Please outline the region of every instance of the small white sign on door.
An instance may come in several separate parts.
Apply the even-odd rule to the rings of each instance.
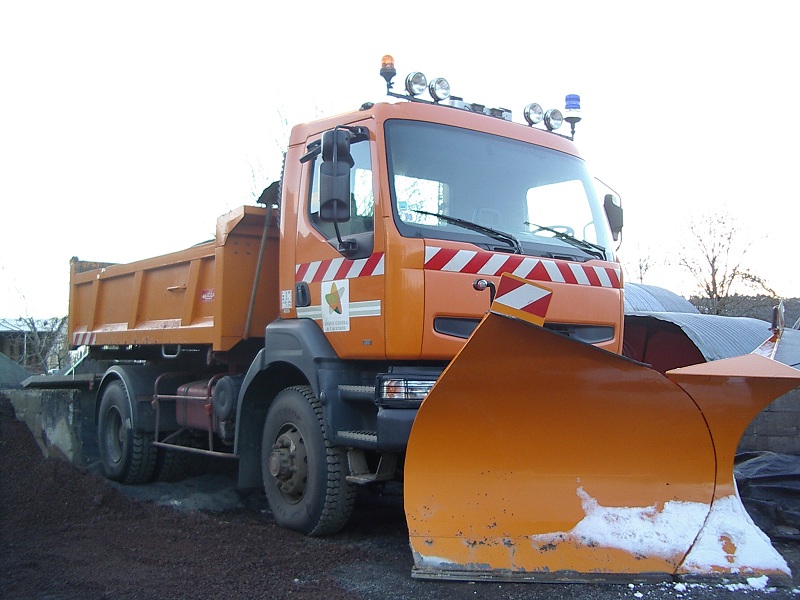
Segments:
[[[322,282],[322,319],[324,332],[345,332],[350,330],[350,315],[349,280],[332,281]]]

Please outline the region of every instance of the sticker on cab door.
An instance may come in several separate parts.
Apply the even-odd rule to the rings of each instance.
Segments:
[[[292,307],[292,290],[281,290],[281,296],[280,294],[281,304],[281,309],[284,311],[289,311]]]
[[[321,284],[323,300],[322,305],[322,319],[324,332],[345,332],[350,330],[349,289],[349,280],[345,279],[344,280],[326,281]]]

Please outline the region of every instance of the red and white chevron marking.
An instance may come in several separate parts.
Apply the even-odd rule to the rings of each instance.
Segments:
[[[622,287],[620,269],[600,266],[591,266],[579,263],[480,251],[446,249],[432,246],[427,246],[424,269],[452,272],[467,273],[488,276],[499,275],[505,272],[530,280],[601,287],[618,289]]]
[[[296,265],[296,282],[304,282],[308,283],[364,277],[384,274],[384,253],[378,252],[365,259],[352,260],[343,258],[331,259]]]
[[[88,345],[93,345],[96,340],[96,332],[90,331],[85,331],[81,332],[74,332],[73,335],[72,344],[75,346]]]
[[[520,319],[543,326],[552,295],[552,291],[536,283],[504,272],[498,285],[496,296],[491,306],[491,311]]]

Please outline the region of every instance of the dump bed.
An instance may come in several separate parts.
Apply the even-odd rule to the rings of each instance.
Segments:
[[[278,317],[278,233],[275,219],[271,219],[249,330],[245,330],[265,223],[266,208],[243,205],[218,219],[215,239],[184,250],[127,264],[90,263],[73,258],[71,265],[69,327],[70,345],[209,345],[216,351],[227,351],[243,339],[263,337],[265,325]]]

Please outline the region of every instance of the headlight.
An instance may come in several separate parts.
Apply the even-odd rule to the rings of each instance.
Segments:
[[[546,111],[544,115],[544,121],[546,126],[548,130],[552,131],[558,129],[563,123],[563,116],[561,112],[557,109],[551,109]]]
[[[427,79],[423,73],[419,72],[413,72],[406,77],[405,84],[406,91],[413,96],[417,96],[423,93],[427,87]]]
[[[446,100],[450,95],[450,83],[445,79],[440,77],[431,81],[429,85],[429,92],[436,102]]]
[[[435,380],[408,379],[398,378],[395,376],[381,379],[378,386],[377,396],[377,402],[381,407],[396,408],[413,408],[419,406],[427,396],[434,384]]]

